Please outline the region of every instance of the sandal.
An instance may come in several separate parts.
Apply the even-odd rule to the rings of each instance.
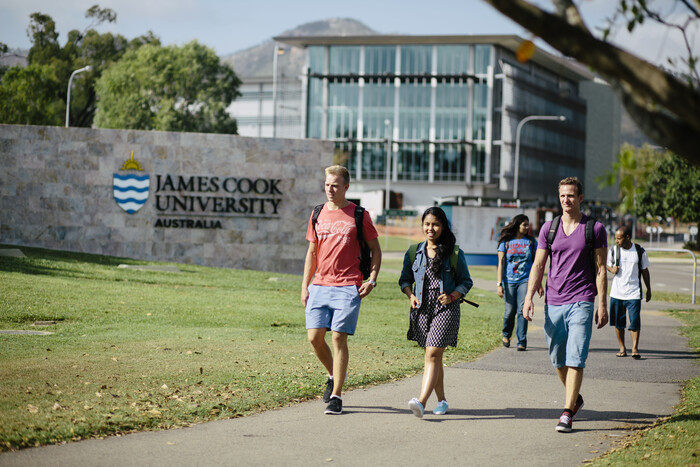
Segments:
[[[641,358],[640,354],[638,353],[632,353],[632,358],[637,360]]]
[[[510,339],[504,338],[503,336],[502,341],[503,346],[507,348],[510,347]]]
[[[627,355],[626,351],[624,352],[619,352],[615,355],[618,357],[626,357]]]

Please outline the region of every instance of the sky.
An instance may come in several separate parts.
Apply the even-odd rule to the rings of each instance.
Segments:
[[[225,55],[257,45],[301,24],[331,18],[350,18],[358,20],[380,33],[423,35],[514,34],[530,39],[529,33],[481,0],[344,0],[131,0],[103,0],[100,6],[117,12],[117,23],[98,25],[96,31],[118,33],[130,40],[151,30],[166,45],[183,45],[194,39],[211,48],[219,55]],[[83,30],[91,24],[84,12],[98,0],[0,0],[0,41],[12,48],[28,49],[31,45],[26,33],[30,14],[38,12],[50,15],[55,22],[61,46],[65,43],[67,32],[73,29]],[[656,64],[665,62],[667,56],[675,57],[685,53],[681,35],[647,24],[630,35],[623,26],[610,37],[612,42]],[[605,18],[614,14],[615,0],[577,0],[589,29],[605,25]],[[677,0],[651,0],[664,12],[679,8]],[[696,51],[700,50],[700,29],[694,26],[693,41]],[[539,4],[550,8],[551,3],[543,0],[534,0]]]

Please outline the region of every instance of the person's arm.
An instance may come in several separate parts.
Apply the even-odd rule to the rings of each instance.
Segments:
[[[534,314],[534,310],[533,299],[535,292],[542,289],[542,281],[544,273],[544,269],[549,252],[545,249],[537,249],[536,252],[534,261],[529,275],[527,291],[523,307],[523,316],[526,320],[531,321]]]
[[[644,282],[646,286],[646,302],[650,301],[652,296],[650,282],[650,276],[648,268],[642,270],[642,275]]]
[[[369,280],[361,285],[359,289],[359,294],[362,299],[366,296],[375,288],[371,283],[376,283],[381,264],[382,253],[378,238],[376,238],[367,242],[372,254],[371,261],[371,268]]]
[[[506,253],[502,252],[503,251],[498,251],[498,255],[497,278],[497,282],[501,285],[497,285],[497,293],[500,298],[503,298],[503,294],[504,295],[502,282],[503,278],[503,271],[506,258]]]
[[[614,264],[612,254],[612,250],[609,250],[607,254],[607,260],[606,267],[607,271],[614,275],[618,274],[619,268],[620,267],[614,266]]]
[[[309,242],[309,247],[306,255],[301,288],[301,302],[304,307],[306,307],[309,295],[308,288],[310,282],[316,270],[317,266],[316,243]]]
[[[420,303],[413,292],[414,277],[409,252],[407,251],[404,256],[403,265],[399,280],[399,285],[402,291],[409,299],[411,308],[414,309],[419,307]]]
[[[595,316],[595,321],[599,329],[605,326],[608,322],[607,299],[607,271],[605,263],[606,253],[607,247],[602,247],[595,250],[596,270],[596,284],[598,296],[598,307]]]

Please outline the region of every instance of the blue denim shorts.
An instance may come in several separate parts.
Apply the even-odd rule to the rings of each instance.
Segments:
[[[626,325],[626,311],[629,316],[630,325],[628,329],[631,331],[639,331],[641,326],[640,314],[641,308],[641,299],[622,300],[611,297],[610,304],[610,325],[620,329],[624,330]]]
[[[355,333],[358,320],[361,301],[357,286],[353,285],[345,286],[330,286],[310,285],[308,289],[309,295],[305,312],[307,329],[326,329],[351,335]]]
[[[594,312],[594,302],[577,302],[572,304],[560,305],[545,305],[545,320],[544,327],[546,340],[549,348],[550,359],[555,368],[560,368],[564,366],[570,367],[585,368],[585,363],[588,355]]]

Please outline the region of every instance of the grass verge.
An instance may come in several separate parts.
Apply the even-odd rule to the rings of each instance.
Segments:
[[[218,419],[238,417],[319,397],[325,382],[324,371],[307,342],[303,309],[299,300],[300,276],[213,268],[178,264],[179,273],[116,268],[120,264],[157,264],[124,259],[22,247],[27,258],[0,257],[0,330],[48,330],[52,335],[0,334],[0,451],[143,430],[165,429]],[[424,367],[421,350],[405,339],[408,313],[407,301],[397,288],[398,272],[382,272],[377,287],[363,305],[357,333],[350,341],[351,357],[347,390],[417,374]],[[446,365],[473,360],[498,345],[502,303],[494,293],[475,290],[481,308],[465,307],[458,347],[445,352]],[[35,326],[39,322],[54,322],[47,326]]]
[[[653,426],[632,435],[618,448],[589,464],[595,466],[623,466],[641,464],[652,466],[676,466],[697,465],[700,459],[700,376],[686,382],[683,389],[681,402],[675,409],[673,415],[659,420]],[[681,332],[689,337],[689,344],[697,354],[700,350],[700,312],[689,310],[673,310],[670,315],[682,321],[686,325],[681,328]]]

